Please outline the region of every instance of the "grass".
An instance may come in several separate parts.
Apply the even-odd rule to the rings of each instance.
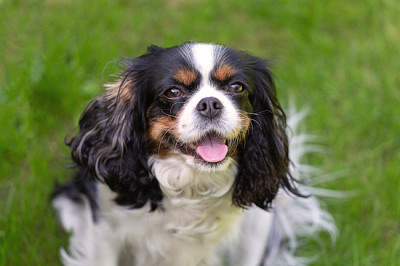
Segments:
[[[68,151],[63,144],[64,135],[74,135],[79,115],[88,100],[102,92],[101,84],[115,69],[108,63],[122,56],[138,56],[152,43],[162,46],[172,46],[188,40],[221,43],[246,50],[256,55],[274,59],[279,95],[283,103],[292,96],[298,106],[310,106],[311,111],[306,123],[307,131],[322,137],[328,153],[308,159],[328,172],[347,170],[344,177],[323,185],[329,188],[357,191],[357,196],[347,199],[327,200],[327,206],[335,218],[339,231],[338,241],[332,245],[327,237],[322,236],[322,246],[310,244],[302,249],[302,253],[320,255],[315,265],[397,265],[400,251],[400,180],[400,89],[400,30],[399,6],[397,0],[335,1],[301,0],[297,1],[213,1],[209,0],[129,1],[83,1],[61,0],[34,1],[0,0],[0,158],[0,265],[57,265],[59,260],[58,248],[66,243],[66,237],[57,224],[48,200],[55,181],[65,180],[72,174],[58,165],[68,164]]]

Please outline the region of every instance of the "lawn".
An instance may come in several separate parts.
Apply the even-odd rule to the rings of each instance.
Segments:
[[[64,136],[73,136],[81,112],[90,99],[102,93],[101,85],[118,69],[112,63],[121,56],[135,57],[141,55],[150,43],[168,47],[188,40],[221,43],[274,60],[279,98],[285,104],[293,98],[297,106],[308,106],[311,110],[304,124],[308,132],[319,136],[326,152],[306,159],[329,173],[342,172],[342,177],[320,185],[327,188],[354,192],[354,196],[344,199],[325,199],[326,205],[336,220],[339,234],[334,245],[326,235],[322,235],[319,244],[311,243],[300,249],[300,254],[320,254],[314,265],[400,265],[400,59],[400,6],[397,0],[332,1],[310,0],[288,1],[223,1],[199,0],[139,1],[9,0],[0,1],[0,265],[59,265],[58,248],[67,243],[66,235],[60,228],[50,207],[49,197],[55,182],[65,180],[72,172],[62,167],[70,164],[68,150],[63,144]]]

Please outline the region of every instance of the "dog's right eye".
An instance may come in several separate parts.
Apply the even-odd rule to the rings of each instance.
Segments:
[[[173,88],[169,88],[165,93],[165,96],[172,99],[173,98],[178,98],[182,96],[183,94],[183,93],[180,89],[176,87],[171,87]]]

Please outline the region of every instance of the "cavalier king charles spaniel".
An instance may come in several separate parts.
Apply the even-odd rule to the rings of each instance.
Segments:
[[[295,135],[289,140],[286,117],[277,99],[273,78],[267,61],[221,45],[198,43],[186,43],[172,48],[149,47],[147,53],[135,59],[123,59],[120,64],[124,69],[115,83],[105,85],[107,92],[89,104],[79,120],[79,133],[68,142],[73,160],[79,170],[71,182],[57,188],[53,195],[53,205],[57,210],[64,228],[71,233],[68,251],[61,249],[62,262],[66,265],[122,265],[153,266],[230,265],[254,266],[263,265],[296,265],[306,263],[305,259],[294,256],[298,236],[315,235],[317,231],[324,230],[334,233],[335,229],[330,215],[321,209],[317,200],[302,182],[297,182],[304,174],[298,160],[305,149]]]

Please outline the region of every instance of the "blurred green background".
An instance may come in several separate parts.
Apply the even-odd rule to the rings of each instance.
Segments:
[[[311,0],[287,1],[220,1],[198,0],[140,1],[72,0],[20,1],[0,0],[0,265],[59,265],[58,248],[67,243],[65,234],[58,225],[49,203],[49,197],[55,180],[66,180],[72,172],[59,166],[69,164],[67,148],[63,144],[63,138],[74,134],[80,113],[90,99],[102,93],[102,83],[118,68],[108,63],[122,56],[136,57],[142,54],[148,45],[173,46],[188,40],[221,43],[246,51],[258,56],[274,59],[279,97],[285,106],[292,97],[298,106],[309,106],[311,110],[305,124],[307,131],[321,137],[326,153],[307,159],[329,173],[346,170],[344,177],[322,184],[330,189],[357,191],[357,195],[347,199],[331,199],[325,200],[337,223],[339,235],[335,245],[324,234],[320,243],[306,245],[299,254],[318,254],[319,258],[314,265],[400,265],[400,88],[400,5],[398,0],[331,1]]]

